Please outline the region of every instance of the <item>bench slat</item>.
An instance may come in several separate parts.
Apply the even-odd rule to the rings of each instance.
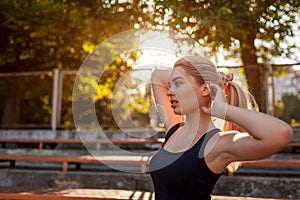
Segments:
[[[140,165],[140,173],[147,173],[147,165],[149,164],[150,158],[149,156],[93,156],[89,155],[77,156],[60,156],[54,155],[56,156],[44,155],[15,155],[1,154],[0,159],[1,160],[13,162],[14,161],[31,161],[42,162],[40,161],[49,162],[61,162],[63,166],[62,167],[62,171],[65,172],[68,170],[68,163],[93,163],[114,164],[136,164]],[[246,161],[242,162],[241,166],[269,167],[300,167],[300,160],[276,159],[262,159],[264,160]]]
[[[42,162],[40,161],[49,162],[60,162],[63,164],[62,169],[63,172],[66,172],[68,169],[68,164],[71,163],[93,163],[114,164],[136,164],[140,165],[140,172],[142,173],[146,173],[150,157],[146,156],[92,156],[88,155],[84,156],[53,156],[27,155],[14,155],[0,154],[0,160],[9,161],[29,161]]]
[[[43,147],[45,143],[50,144],[96,144],[96,149],[100,151],[101,145],[102,144],[162,144],[164,140],[158,139],[108,139],[51,139],[47,138],[43,139],[15,138],[0,138],[0,143],[23,143],[34,144],[38,144],[39,148],[39,149],[43,149]]]
[[[300,141],[298,142],[291,142],[286,145],[286,146],[295,147],[300,147]]]
[[[289,159],[282,160],[268,159],[264,159],[262,160],[248,161],[244,161],[242,162],[242,166],[249,166],[266,167],[300,167],[300,160],[287,160]]]

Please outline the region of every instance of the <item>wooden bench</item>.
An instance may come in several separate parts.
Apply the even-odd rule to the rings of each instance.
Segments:
[[[96,146],[96,150],[100,150],[102,144],[157,144],[161,145],[163,143],[163,139],[162,138],[158,139],[131,139],[133,138],[127,139],[62,139],[64,138],[58,139],[60,138],[54,139],[49,139],[45,138],[41,139],[9,138],[0,138],[0,144],[13,143],[34,144],[38,144],[38,149],[43,149],[46,143],[47,144],[95,144]],[[295,152],[294,148],[300,148],[300,141],[298,140],[293,140],[290,142],[285,146],[289,147],[293,147],[293,152]]]
[[[300,147],[300,139],[294,139],[286,145],[288,146],[286,147],[291,147],[293,153],[296,153],[297,149],[299,149]]]
[[[300,141],[296,140],[298,141],[292,141],[287,144],[287,146],[296,147],[300,147]]]
[[[5,161],[10,161],[13,167],[16,161],[45,162],[57,162],[62,163],[62,171],[64,172],[68,171],[68,167],[70,163],[75,163],[78,167],[82,163],[92,163],[123,164],[135,164],[140,165],[140,173],[147,173],[147,166],[149,162],[149,157],[141,157],[137,156],[133,157],[123,156],[106,156],[96,157],[88,155],[86,156],[69,156],[51,155],[53,156],[45,155],[10,155],[5,153],[0,155],[0,160]],[[152,140],[154,139],[110,139],[112,140],[104,139],[83,139],[85,140],[77,139],[27,139],[5,138],[0,138],[0,143],[35,143],[39,145],[39,149],[43,149],[44,145],[49,143],[56,144],[60,143],[63,144],[74,144],[78,143],[89,144],[96,144],[96,149],[100,150],[102,144],[107,144],[111,143],[116,144],[160,144],[164,141],[158,139]],[[300,160],[274,159],[265,159],[261,160],[249,161],[242,162],[241,166],[268,167],[300,167]],[[300,147],[300,142],[294,140],[290,142],[287,146],[293,146]]]
[[[79,156],[43,155],[21,155],[19,154],[13,155],[2,153],[0,156],[0,160],[5,161],[9,161],[12,167],[15,166],[15,161],[43,162],[57,162],[62,163],[62,172],[68,172],[68,167],[70,163],[75,163],[78,167],[82,163],[94,163],[113,164],[140,165],[140,173],[146,173],[150,159],[150,156],[124,156],[120,155],[120,156],[113,155],[105,156],[101,156],[83,155]],[[263,160],[245,161],[241,162],[241,167],[245,166],[259,167],[300,167],[300,160],[284,159],[261,159]]]
[[[93,163],[114,164],[120,164],[139,165],[140,167],[140,172],[142,173],[146,173],[147,171],[147,167],[150,158],[147,156],[93,156],[89,155],[79,156],[66,156],[50,155],[52,156],[46,155],[16,155],[0,154],[0,160],[4,161],[8,161],[11,163],[11,167],[15,165],[15,161],[19,161],[42,162],[57,162],[62,163],[62,170],[63,172],[67,172],[69,163],[74,163],[78,164],[85,163]]]
[[[33,188],[11,187],[0,187],[0,199],[11,200],[39,200],[43,199],[52,200],[154,200],[154,192],[136,191],[125,190],[105,189],[65,189],[43,188]],[[278,198],[274,199],[270,198],[240,197],[234,196],[225,196],[213,195],[211,200],[284,200]]]
[[[243,161],[241,165],[242,166],[246,166],[263,167],[300,167],[300,160],[284,159],[264,159],[260,160],[248,161]]]
[[[228,172],[228,176],[238,175],[243,174],[274,174],[274,171],[278,176],[278,173],[284,172],[286,174],[290,174],[292,173],[290,169],[293,168],[297,169],[300,168],[300,160],[284,159],[277,159],[267,158],[267,159],[248,161],[242,161],[237,171],[233,172]],[[288,171],[288,173],[285,172]]]
[[[13,143],[35,144],[38,144],[39,149],[43,149],[45,144],[95,144],[96,146],[96,150],[100,150],[101,148],[101,144],[111,144],[109,143],[116,144],[162,144],[163,140],[159,139],[108,139],[30,139],[10,138],[0,138],[0,144]]]

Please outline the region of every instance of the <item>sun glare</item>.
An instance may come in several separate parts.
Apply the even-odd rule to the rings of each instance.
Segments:
[[[164,69],[168,69],[172,68],[173,64],[176,60],[177,59],[175,55],[165,51],[158,49],[157,50],[153,49],[145,49],[147,50],[142,50],[142,54],[138,59],[133,67],[135,69],[150,69],[152,70],[158,68]]]
[[[293,65],[293,69],[296,71],[299,71],[300,69],[300,65]]]

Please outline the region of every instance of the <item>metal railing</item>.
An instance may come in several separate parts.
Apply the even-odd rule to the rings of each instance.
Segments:
[[[0,73],[0,128],[43,128],[55,130],[58,129],[72,129],[75,127],[72,112],[72,104],[73,102],[72,95],[74,84],[78,71],[72,70],[62,70],[56,69],[52,71],[26,72],[6,73]],[[287,93],[291,93],[299,96],[300,71],[291,70],[284,76],[278,77],[269,72],[267,79],[268,91],[268,106],[269,110],[274,109],[274,104],[280,101],[281,95]],[[139,111],[133,109],[137,118],[149,118],[149,111]],[[104,96],[99,99],[95,98],[95,103],[105,107],[109,103],[110,99],[103,100]],[[119,73],[112,71],[106,71],[106,79],[97,83],[100,85],[105,83],[108,77],[112,77],[113,73]],[[239,73],[239,69],[235,68],[226,68],[233,73]],[[143,92],[143,99],[150,98],[151,93]],[[127,93],[136,94],[129,87]],[[153,123],[148,119],[142,124],[146,127],[145,123]],[[110,111],[104,111],[100,109],[99,113],[112,112]],[[147,84],[143,78],[139,77],[144,83],[142,84]],[[112,91],[114,86],[109,86]],[[118,75],[118,79],[122,76]],[[133,81],[134,76],[131,76]],[[118,81],[113,79],[111,80]]]

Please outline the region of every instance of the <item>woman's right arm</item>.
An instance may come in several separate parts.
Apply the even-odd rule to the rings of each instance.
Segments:
[[[155,101],[156,107],[160,116],[161,119],[164,123],[166,132],[173,126],[178,123],[183,122],[183,117],[179,115],[175,115],[171,106],[170,100],[168,96],[167,97],[168,85],[168,79],[170,71],[168,70],[164,70],[156,69],[152,74],[151,80],[153,93]]]

